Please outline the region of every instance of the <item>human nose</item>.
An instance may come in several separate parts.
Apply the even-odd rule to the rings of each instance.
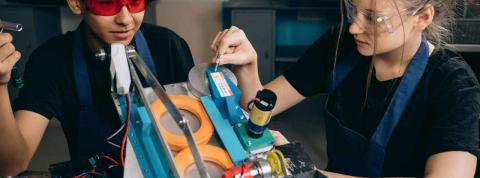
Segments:
[[[120,11],[117,14],[115,18],[115,22],[120,25],[125,26],[129,24],[133,21],[133,18],[126,5],[124,5]]]

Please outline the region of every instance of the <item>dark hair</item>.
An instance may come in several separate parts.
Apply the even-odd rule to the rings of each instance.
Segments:
[[[148,3],[155,1],[156,0],[146,0],[147,4]],[[61,0],[55,0],[58,1],[63,1]],[[80,1],[85,1],[83,0],[82,0]],[[64,2],[66,2],[65,0]]]

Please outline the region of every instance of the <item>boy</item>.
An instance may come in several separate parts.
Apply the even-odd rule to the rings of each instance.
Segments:
[[[72,160],[83,160],[95,155],[105,155],[118,160],[120,153],[119,145],[124,134],[124,129],[119,134],[113,135],[123,125],[116,113],[110,93],[111,82],[110,77],[110,59],[102,60],[94,56],[104,47],[114,43],[121,43],[125,45],[134,45],[151,70],[155,74],[160,83],[165,84],[186,81],[189,69],[193,66],[192,56],[188,46],[184,40],[173,32],[165,28],[142,24],[145,9],[148,4],[148,0],[67,0],[68,6],[74,14],[83,16],[83,21],[75,31],[53,38],[33,52],[27,64],[24,76],[25,86],[20,92],[19,98],[15,101],[12,109],[9,102],[6,82],[1,82],[0,94],[2,99],[0,105],[0,141],[5,145],[0,154],[0,175],[14,175],[27,168],[28,164],[38,146],[50,119],[56,117],[61,123],[68,142],[70,155]],[[10,72],[1,70],[0,79],[8,78]]]

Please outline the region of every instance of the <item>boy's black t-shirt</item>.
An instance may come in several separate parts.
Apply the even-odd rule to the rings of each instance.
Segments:
[[[467,63],[458,54],[446,49],[434,50],[429,59],[428,64],[423,76],[406,110],[394,131],[392,136],[387,146],[382,176],[423,176],[427,159],[434,154],[449,151],[464,151],[477,155],[479,148],[478,130],[480,114],[480,89],[477,79]],[[380,122],[402,77],[386,81],[377,80],[373,71],[366,102],[364,104],[368,70],[371,62],[371,58],[364,57],[339,86],[343,96],[347,99],[339,113],[341,123],[368,138],[372,135]],[[329,77],[332,73],[335,50],[336,38],[335,33],[327,33],[314,43],[306,52],[301,59],[283,74],[289,83],[301,94],[306,97],[328,92]],[[338,60],[342,60],[343,55],[352,50],[356,50],[352,35],[346,33],[341,40]],[[365,104],[365,110],[361,111]]]
[[[14,111],[23,110],[27,110],[40,114],[48,119],[56,118],[61,122],[63,130],[66,136],[70,153],[75,153],[77,148],[78,118],[80,107],[74,76],[73,68],[72,47],[73,33],[69,32],[49,40],[34,51],[26,65],[24,76],[25,83],[25,87],[20,90],[19,96],[14,103]],[[189,47],[185,41],[174,32],[166,28],[143,23],[140,29],[145,37],[155,64],[158,75],[158,79],[161,84],[168,84],[187,81],[189,71],[194,65],[191,53]],[[89,48],[85,48],[85,52],[87,59],[87,65],[92,91],[91,89],[93,103],[99,115],[103,118],[108,119],[119,128],[121,126],[121,122],[116,111],[110,92],[111,83],[110,76],[110,64],[109,60],[101,61],[95,57],[93,53]]]

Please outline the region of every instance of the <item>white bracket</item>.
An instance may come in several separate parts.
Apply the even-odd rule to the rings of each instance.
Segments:
[[[131,84],[131,77],[126,54],[125,47],[123,44],[119,43],[115,43],[111,44],[111,62],[110,71],[112,79],[112,80],[116,78],[115,82],[116,90],[117,94],[122,95],[126,95],[129,93],[129,89]]]

